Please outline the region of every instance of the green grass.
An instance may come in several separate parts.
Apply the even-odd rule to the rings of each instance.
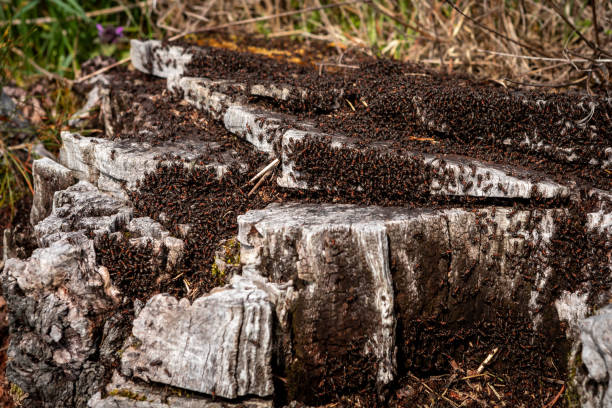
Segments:
[[[414,45],[417,33],[409,28],[380,11],[365,4],[356,4],[351,7],[341,8],[333,8],[309,13],[304,16],[299,15],[292,17],[292,29],[310,33],[325,33],[328,28],[327,21],[332,25],[341,36],[348,36],[361,39],[363,45],[371,49],[373,53],[379,56],[384,55],[398,59],[405,54],[405,51]],[[415,11],[414,4],[409,0],[396,0],[395,5],[399,11],[396,17],[400,20],[410,21]],[[257,31],[264,34],[271,31],[264,23],[264,28]],[[297,9],[305,5],[293,1],[292,6]]]
[[[56,152],[59,146],[59,135],[71,114],[76,110],[77,101],[67,82],[61,78],[74,79],[79,77],[82,63],[91,58],[101,55],[122,59],[129,54],[128,38],[150,37],[154,36],[154,28],[146,5],[140,8],[140,1],[118,1],[36,0],[32,1],[14,0],[0,0],[0,86],[15,85],[25,89],[45,77],[50,78],[44,85],[53,107],[47,107],[42,123],[38,123],[35,129],[11,129],[10,118],[0,117],[0,221],[9,225],[17,203],[25,194],[32,194],[31,165],[32,158],[31,145],[40,142],[50,151]],[[124,37],[112,44],[105,44],[100,41],[96,24],[115,27],[124,26]],[[92,11],[101,15],[88,15]],[[3,216],[8,210],[9,216]]]
[[[21,79],[38,72],[27,60],[32,61],[51,72],[67,78],[74,78],[79,73],[81,64],[86,60],[101,54],[118,58],[124,57],[128,51],[125,38],[117,44],[107,45],[101,44],[96,27],[97,23],[107,26],[123,26],[127,37],[149,37],[153,31],[153,26],[146,8],[132,7],[140,2],[119,2],[107,0],[101,1],[51,0],[47,1],[37,0],[32,1],[10,0],[0,3],[0,24],[5,31],[8,27],[8,37],[16,41],[12,48],[17,47],[27,58],[23,58],[9,50],[4,57],[14,79]],[[88,17],[87,12],[114,9],[118,4],[125,6],[116,12],[94,17]],[[42,18],[48,19],[41,22],[35,21]]]

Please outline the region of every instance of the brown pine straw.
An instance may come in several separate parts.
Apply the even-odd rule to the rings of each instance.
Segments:
[[[344,2],[331,4],[328,5],[304,8],[298,10],[288,11],[280,13],[241,20],[233,22],[186,32],[179,34],[169,38],[169,41],[173,41],[190,34],[195,34],[210,31],[216,31],[233,27],[249,24],[277,19],[282,17],[286,17],[300,14],[304,14],[336,7],[340,7],[356,3],[368,3],[372,0],[352,0]]]
[[[288,3],[272,0],[249,1],[235,0],[157,0],[155,8],[158,26],[174,34],[172,39],[183,37],[187,33],[200,33],[217,30],[223,30],[230,33],[252,33],[258,35],[264,30],[269,37],[300,36],[307,41],[311,38],[343,43],[349,47],[366,47],[370,52],[434,66],[446,72],[455,71],[466,72],[502,84],[505,77],[515,82],[529,84],[543,84],[547,87],[572,87],[602,89],[609,88],[612,70],[612,36],[602,34],[612,28],[612,1],[592,0],[578,4],[562,2],[558,0],[416,0],[406,3],[407,9],[403,11],[396,0],[379,0],[344,2],[321,5],[321,0],[303,0],[300,9],[289,8]],[[577,83],[586,73],[587,79]]]

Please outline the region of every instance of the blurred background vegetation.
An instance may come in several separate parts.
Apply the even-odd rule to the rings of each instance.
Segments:
[[[303,41],[311,39],[330,40],[351,47],[362,47],[374,55],[414,61],[448,72],[460,71],[502,84],[544,87],[550,90],[576,88],[586,92],[609,93],[612,64],[612,0],[421,0],[178,0],[116,1],[38,0],[34,1],[0,0],[0,82],[4,96],[17,104],[19,115],[15,118],[4,105],[0,106],[0,226],[9,228],[20,202],[27,201],[32,189],[30,175],[32,158],[49,151],[57,152],[59,134],[78,105],[73,89],[74,81],[86,75],[84,62],[100,56],[123,60],[129,55],[129,38],[170,38],[196,31],[216,30],[255,34],[270,38],[283,37]],[[108,33],[122,34],[112,42],[100,35],[99,25]]]

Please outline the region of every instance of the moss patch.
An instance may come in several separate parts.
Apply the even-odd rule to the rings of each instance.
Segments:
[[[141,401],[147,401],[147,398],[143,395],[139,394],[127,389],[115,389],[109,392],[110,397],[111,396],[117,396],[127,398],[132,400]]]

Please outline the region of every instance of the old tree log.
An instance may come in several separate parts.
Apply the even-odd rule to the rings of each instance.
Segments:
[[[495,111],[507,105],[521,111],[530,127],[520,131],[507,124],[458,144],[465,120],[438,109],[441,104],[474,104],[473,84],[443,82],[427,73],[381,91],[380,100],[357,87],[405,76],[406,66],[363,58],[360,79],[329,72],[314,82],[318,70],[263,56],[205,47],[132,41],[132,62],[138,72],[122,71],[92,79],[87,109],[99,106],[105,137],[84,137],[75,128],[88,114],[80,111],[72,132],[63,132],[59,162],[44,158],[33,163],[35,194],[31,216],[35,250],[23,259],[11,255],[12,231],[5,231],[5,262],[0,281],[9,312],[10,338],[6,376],[26,397],[24,405],[50,407],[259,407],[321,405],[335,401],[345,405],[416,406],[425,400],[456,407],[472,399],[485,405],[534,406],[549,403],[598,408],[612,406],[612,310],[609,304],[612,278],[611,104],[606,98],[572,101],[572,97],[508,92],[494,88],[477,88],[492,101],[486,117],[471,118],[469,128],[478,133],[482,122],[500,120]],[[403,116],[420,136],[402,140],[392,128],[384,139],[375,135],[381,126],[395,127],[395,111],[387,124],[379,122],[399,94],[405,99]],[[561,125],[557,138],[549,128],[538,128],[548,116]],[[578,119],[573,102],[590,120]],[[579,177],[581,165],[590,173]]]

